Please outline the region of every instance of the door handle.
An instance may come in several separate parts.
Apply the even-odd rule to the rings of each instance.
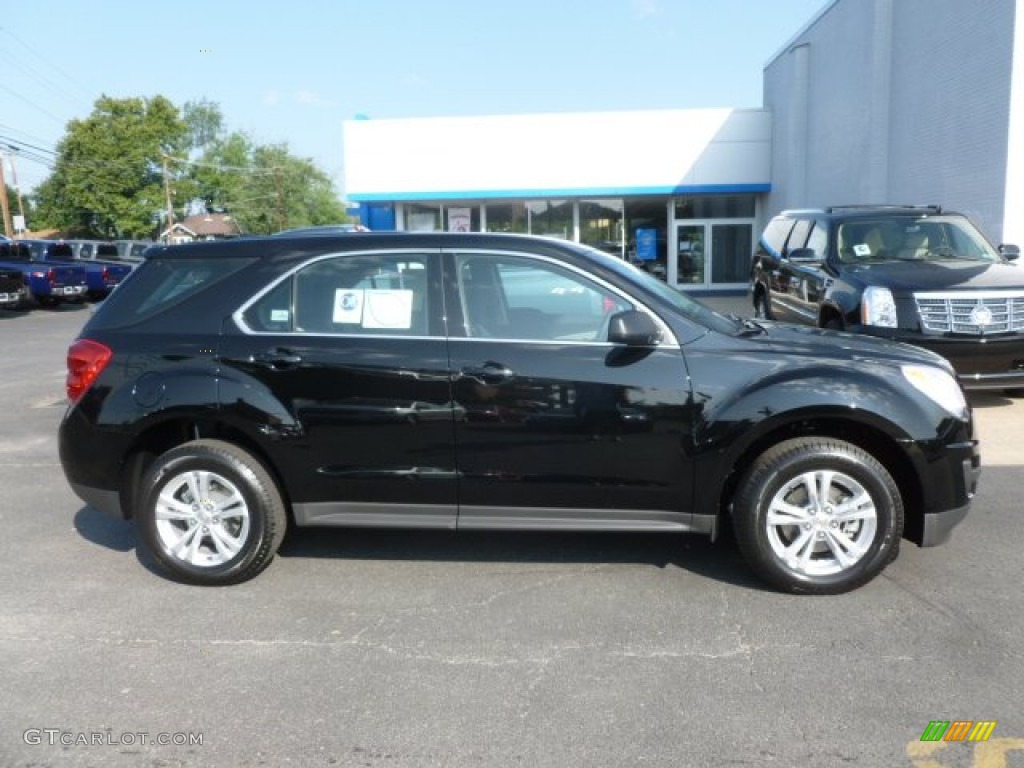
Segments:
[[[259,366],[277,370],[282,370],[296,367],[302,363],[302,356],[293,353],[286,349],[276,349],[265,352],[255,353],[249,356],[249,362]]]
[[[482,366],[471,366],[463,367],[460,371],[460,377],[471,378],[487,384],[497,384],[515,377],[515,372],[503,364],[491,361],[487,361]]]

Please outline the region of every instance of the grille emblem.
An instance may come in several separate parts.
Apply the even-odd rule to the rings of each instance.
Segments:
[[[979,304],[970,312],[970,322],[981,329],[993,323],[993,313],[988,307]]]

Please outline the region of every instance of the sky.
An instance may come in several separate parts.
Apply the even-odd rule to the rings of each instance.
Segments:
[[[823,0],[371,0],[212,1],[203,3],[161,4],[145,0],[36,0],[12,5],[0,17],[0,151],[9,143],[39,155],[54,151],[70,120],[88,117],[98,96],[139,97],[165,96],[178,106],[204,98],[219,104],[228,130],[243,130],[260,143],[286,143],[293,154],[311,159],[343,189],[342,122],[360,115],[372,119],[444,116],[761,106],[762,71],[766,63],[829,2]],[[50,169],[25,155],[16,160],[19,186],[27,191],[46,178]]]

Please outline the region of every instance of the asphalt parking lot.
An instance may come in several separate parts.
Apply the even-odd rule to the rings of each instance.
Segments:
[[[292,532],[271,568],[251,583],[223,589],[194,588],[167,581],[137,549],[134,528],[84,506],[67,488],[57,460],[56,430],[63,412],[64,352],[88,315],[88,307],[0,315],[0,488],[0,671],[0,766],[636,766],[809,766],[1024,767],[1024,595],[1021,591],[1024,402],[983,394],[972,398],[983,444],[983,482],[971,513],[947,545],[925,551],[905,543],[898,560],[878,579],[850,595],[821,598],[795,597],[768,592],[746,570],[733,545],[692,537],[582,534],[468,534],[340,530]],[[986,743],[920,742],[922,733],[933,720],[997,721]],[[718,305],[746,313],[745,301],[721,300]]]

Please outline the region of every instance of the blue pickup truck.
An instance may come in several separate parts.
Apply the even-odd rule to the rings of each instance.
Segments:
[[[0,242],[0,269],[16,269],[22,273],[27,292],[25,303],[35,300],[40,306],[52,307],[64,302],[80,302],[84,300],[87,289],[86,282],[86,271],[84,267],[74,265],[37,263],[32,260],[30,250],[19,241],[13,241],[3,238]]]
[[[50,264],[61,264],[84,267],[86,271],[86,297],[92,300],[104,299],[132,270],[132,266],[124,263],[118,263],[102,260],[82,258],[70,242],[28,239],[19,241],[21,245],[29,250],[32,261]]]
[[[0,267],[0,309],[16,309],[24,303],[27,293],[25,286],[25,278],[22,271],[13,267]]]

